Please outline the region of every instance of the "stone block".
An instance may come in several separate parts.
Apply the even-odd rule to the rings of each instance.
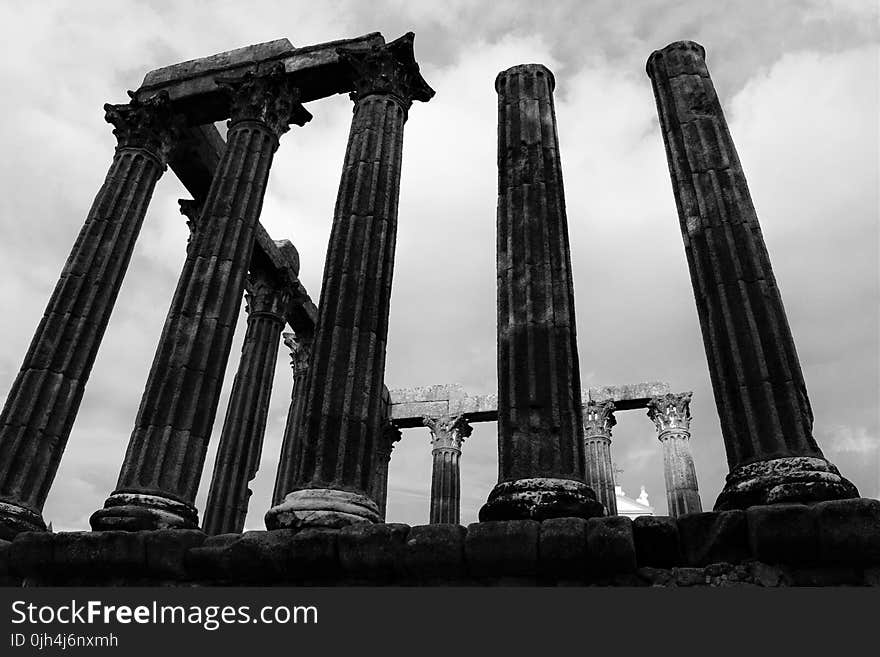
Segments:
[[[95,576],[110,574],[138,577],[146,573],[145,535],[149,532],[103,531],[105,532],[66,532],[53,534],[54,539],[53,570],[65,579],[86,581]]]
[[[287,579],[292,542],[295,530],[281,529],[281,530],[245,532],[238,541],[233,542],[225,548],[230,553],[226,564],[228,577],[236,583],[261,584],[273,584]]]
[[[337,577],[340,571],[340,566],[338,550],[338,530],[318,529],[306,529],[295,533],[291,542],[291,552],[288,563],[288,577],[297,582],[310,583],[319,583],[329,581]]]
[[[632,520],[624,516],[610,516],[612,517],[589,518],[587,528],[587,546],[590,572],[598,576],[603,576],[619,573],[634,572],[637,566]]]
[[[692,567],[678,567],[673,569],[673,574],[675,581],[675,585],[680,587],[701,586],[707,585],[707,578],[704,569]]]
[[[681,516],[677,519],[682,554],[686,563],[692,566],[700,566],[723,561],[734,563],[745,561],[750,557],[745,512],[740,510],[732,511],[695,513]]]
[[[771,564],[781,563],[785,564],[808,563],[816,561],[818,551],[817,528],[814,516],[806,505],[796,504],[750,506],[746,511],[749,545],[752,556],[759,561]]]
[[[511,521],[491,521],[479,523],[473,523],[468,526],[465,541],[465,556],[469,573],[476,577],[489,577],[534,576],[537,572],[540,523],[533,520],[515,520]]]
[[[406,541],[410,528],[403,524],[356,524],[339,529],[338,538],[339,561],[343,571],[349,578],[366,580],[375,583],[388,583],[394,580],[396,571],[400,570]]]
[[[641,516],[633,519],[633,533],[638,566],[666,568],[682,564],[682,558],[678,528],[675,518],[663,516]]]
[[[420,582],[431,581],[443,582],[462,579],[466,574],[464,549],[466,532],[464,527],[454,524],[434,524],[411,527],[403,551],[403,574],[408,580]]]
[[[670,569],[666,569],[650,567],[640,567],[635,573],[646,585],[656,587],[668,587],[674,585],[675,578],[673,573]]]
[[[185,563],[186,554],[190,549],[202,546],[207,538],[203,531],[175,529],[176,530],[161,530],[146,532],[144,543],[146,567],[150,574],[179,578],[185,578],[186,574]]]
[[[54,542],[53,538],[54,534],[47,532],[23,532],[14,537],[9,548],[9,568],[12,575],[22,578],[33,577],[50,573],[53,569]]]
[[[816,504],[812,508],[818,527],[818,544],[819,558],[823,563],[880,564],[880,499],[853,499],[829,501]]]
[[[556,518],[546,520],[541,523],[539,539],[539,572],[542,576],[556,579],[575,580],[582,579],[586,576],[588,559],[587,542],[587,520],[580,518]]]
[[[230,557],[229,544],[208,546],[204,544],[200,547],[194,547],[186,551],[184,558],[184,566],[189,580],[196,580],[209,584],[214,584],[224,582],[228,579]]]

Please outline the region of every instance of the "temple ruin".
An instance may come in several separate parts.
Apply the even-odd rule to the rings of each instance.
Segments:
[[[703,512],[690,447],[690,392],[674,392],[662,382],[581,390],[568,230],[554,101],[555,75],[540,63],[514,66],[498,74],[497,393],[470,396],[456,384],[389,391],[384,379],[404,128],[414,101],[428,102],[434,94],[415,60],[412,32],[390,42],[376,34],[299,48],[281,39],[151,71],[127,103],[104,106],[119,144],[0,416],[0,576],[10,585],[109,584],[408,584],[795,585],[880,584],[880,501],[858,498],[858,492],[823,455],[812,434],[812,412],[796,351],[746,181],[706,65],[704,48],[690,41],[676,42],[650,55],[646,68],[653,87],[730,473],[712,511]],[[169,166],[193,197],[179,202],[191,231],[183,265],[115,487],[91,518],[91,532],[48,532],[42,513],[157,180]],[[259,222],[273,155],[291,126],[308,130],[305,103],[343,92],[351,95],[353,115],[317,306],[298,279],[300,254],[288,240],[273,240]],[[661,446],[669,516],[630,518],[617,515],[611,447],[616,412],[646,410]],[[413,426],[430,429],[433,466],[429,521],[418,527],[384,522],[391,448]],[[266,531],[243,531],[252,480],[259,465],[275,365],[281,340],[291,349],[293,372],[290,405],[273,495],[265,515]],[[460,459],[473,422],[498,422],[498,481],[479,513],[481,522],[460,526]],[[206,509],[200,515],[195,503],[242,298],[247,312],[244,345],[219,441]],[[213,124],[225,120],[229,127],[225,141]]]

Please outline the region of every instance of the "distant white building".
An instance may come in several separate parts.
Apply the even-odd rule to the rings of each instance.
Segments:
[[[640,495],[634,499],[626,495],[621,486],[615,485],[615,492],[618,515],[633,518],[640,516],[651,516],[655,515],[654,509],[649,503],[648,496],[645,487],[641,486]]]

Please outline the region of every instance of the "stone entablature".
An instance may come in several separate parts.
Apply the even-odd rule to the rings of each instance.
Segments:
[[[0,541],[0,584],[37,586],[68,585],[306,585],[329,586],[374,585],[478,585],[723,586],[799,586],[880,585],[880,500],[853,499],[818,503],[762,506],[741,510],[689,514],[678,518],[662,517],[561,518],[542,521],[524,520],[414,526],[399,524],[354,525],[338,530],[287,530],[257,531],[209,537],[196,529],[129,532],[22,533],[11,542]]]

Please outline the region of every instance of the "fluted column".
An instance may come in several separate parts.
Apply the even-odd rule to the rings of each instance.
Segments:
[[[272,500],[273,506],[279,504],[293,487],[293,465],[298,459],[302,449],[302,433],[300,429],[305,402],[306,377],[308,372],[313,340],[313,334],[305,334],[283,333],[284,344],[290,349],[293,385],[291,395],[291,400],[284,432]]]
[[[706,64],[703,46],[682,40],[652,54],[646,65],[654,90],[716,404],[731,473],[714,507],[718,510],[781,502],[807,502],[858,496],[857,490],[824,457],[812,434],[813,416],[795,346],[748,187]]]
[[[374,468],[375,472],[373,484],[368,496],[375,501],[378,507],[380,516],[383,520],[386,518],[388,481],[390,461],[394,446],[402,437],[401,430],[389,422],[387,422],[380,433],[374,455]]]
[[[693,392],[686,392],[655,397],[648,402],[648,416],[655,424],[662,447],[664,464],[664,475],[668,508],[668,515],[675,517],[688,513],[694,513],[702,511],[693,459],[690,447],[690,424],[691,416],[689,408]]]
[[[354,113],[327,252],[310,372],[307,379],[305,408],[302,423],[302,450],[294,465],[294,484],[282,503],[267,512],[267,527],[335,526],[380,520],[377,504],[367,496],[372,487],[374,446],[383,425],[382,400],[388,320],[396,235],[403,129],[412,100],[428,101],[434,93],[421,76],[413,54],[412,33],[369,51],[338,51],[350,68],[353,84]]]
[[[480,521],[511,519],[602,515],[603,508],[585,482],[581,394],[569,242],[553,96],[555,81],[553,74],[541,64],[519,65],[499,73],[494,84],[498,95],[498,204],[497,211],[498,383],[499,481],[480,512]]]
[[[0,416],[0,539],[9,539],[20,532],[46,529],[41,514],[80,405],[87,381],[125,274],[156,182],[164,171],[178,121],[172,115],[166,94],[141,102],[132,99],[127,105],[105,105],[105,119],[112,124],[118,142],[112,163],[64,267]]]
[[[219,444],[211,485],[204,514],[203,529],[207,534],[240,533],[243,529],[251,493],[248,484],[256,475],[259,466],[281,333],[285,323],[284,313],[290,297],[290,290],[278,282],[271,273],[253,269],[247,277],[246,290],[247,328],[239,367],[233,385]]]
[[[430,429],[432,449],[432,478],[430,512],[429,524],[446,523],[460,524],[460,467],[461,447],[464,440],[472,434],[472,428],[461,415],[449,417],[433,418],[424,418],[423,423]]]
[[[93,528],[130,530],[198,526],[194,501],[214,420],[253,245],[254,230],[258,220],[270,168],[279,137],[289,129],[289,123],[303,124],[311,117],[297,101],[298,95],[280,69],[257,78],[252,73],[239,78],[216,81],[230,96],[231,110],[227,143],[201,212],[159,343],[115,491],[91,520]]]
[[[586,482],[596,494],[598,501],[604,505],[608,515],[617,515],[614,473],[614,467],[611,456],[611,439],[612,427],[617,423],[614,414],[615,406],[612,401],[600,402],[589,401],[584,407],[584,434]]]

